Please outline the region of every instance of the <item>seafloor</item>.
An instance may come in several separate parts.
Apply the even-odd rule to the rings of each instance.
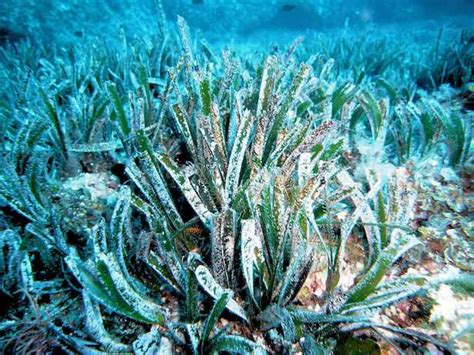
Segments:
[[[474,30],[468,2],[454,1],[456,15],[442,17],[444,11],[415,5],[349,8],[341,1],[320,1],[317,8],[307,1],[258,3],[157,1],[145,12],[143,2],[51,1],[50,8],[27,0],[0,4],[0,349],[4,354],[123,353],[148,354],[207,353],[278,354],[472,354],[474,350],[474,215],[472,133],[474,101]]]

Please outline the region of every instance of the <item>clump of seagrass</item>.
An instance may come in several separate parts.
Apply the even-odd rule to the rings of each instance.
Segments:
[[[260,61],[243,64],[229,50],[216,57],[207,46],[202,52],[193,45],[185,20],[178,18],[179,43],[168,42],[158,51],[148,51],[147,43],[130,44],[124,41],[110,50],[117,55],[112,61],[108,52],[94,52],[85,61],[42,60],[40,69],[27,78],[12,65],[7,73],[18,82],[29,81],[31,108],[20,113],[14,103],[27,97],[12,81],[3,95],[1,161],[5,171],[0,177],[1,223],[9,227],[0,233],[0,269],[6,276],[1,283],[2,291],[12,295],[32,295],[34,303],[21,298],[19,309],[35,310],[41,300],[39,322],[45,314],[51,317],[44,324],[63,347],[83,352],[101,351],[145,353],[188,351],[195,353],[290,351],[297,346],[306,352],[331,351],[340,334],[359,333],[416,347],[430,343],[446,351],[452,347],[421,331],[408,330],[375,320],[382,309],[415,296],[424,296],[442,282],[469,285],[473,277],[461,274],[438,276],[414,275],[386,278],[399,258],[423,246],[411,224],[417,196],[407,168],[391,165],[425,158],[439,144],[447,163],[459,168],[466,161],[470,138],[466,122],[454,111],[449,113],[432,100],[415,101],[397,93],[388,81],[377,80],[376,85],[389,94],[384,98],[362,82],[332,80],[332,60],[319,65],[313,56],[298,64],[292,55],[296,41],[285,56],[271,55]],[[108,201],[97,199],[101,212],[93,228],[72,228],[64,218],[67,200],[62,182],[87,170],[98,175],[113,166],[123,167],[115,205],[109,210]],[[323,293],[309,305],[302,302],[300,291],[313,273],[316,258],[324,261]],[[358,240],[365,252],[360,271],[350,275],[355,282],[347,285],[347,264],[352,255],[348,249]],[[12,320],[2,323],[1,331],[22,323]],[[29,64],[28,48],[18,54]],[[21,223],[14,224],[12,216],[21,216]],[[178,58],[174,46],[183,47]]]

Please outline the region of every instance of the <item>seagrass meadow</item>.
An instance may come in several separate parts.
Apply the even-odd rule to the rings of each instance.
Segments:
[[[0,6],[0,347],[3,354],[472,354],[474,350],[474,178],[472,132],[474,101],[474,44],[473,3],[459,0],[446,5],[439,1],[375,0],[218,1],[5,0]]]

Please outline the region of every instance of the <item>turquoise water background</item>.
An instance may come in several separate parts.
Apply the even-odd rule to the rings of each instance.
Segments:
[[[400,31],[400,37],[412,26],[418,26],[422,22],[424,26],[439,27],[443,25],[451,25],[472,26],[474,11],[474,0],[419,0],[415,1],[405,0],[265,0],[161,0],[162,5],[170,25],[174,24],[178,15],[183,16],[191,28],[203,32],[211,42],[238,40],[257,40],[263,35],[268,40],[269,32],[274,40],[296,32],[297,33],[329,31],[343,27],[355,29],[385,26],[391,26]],[[2,41],[27,38],[49,42],[75,41],[87,36],[96,36],[102,38],[115,38],[121,30],[129,37],[140,36],[157,32],[158,7],[160,2],[156,0],[112,0],[3,0],[0,4],[0,28]]]

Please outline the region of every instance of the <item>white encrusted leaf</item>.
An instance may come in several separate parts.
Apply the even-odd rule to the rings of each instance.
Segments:
[[[175,165],[169,157],[163,154],[158,154],[157,157],[160,162],[165,168],[175,181],[178,185],[185,196],[187,200],[191,206],[193,208],[204,224],[210,228],[212,227],[213,215],[204,204],[200,197],[194,189],[188,177],[182,173],[180,169]]]
[[[107,254],[99,254],[98,259],[106,265],[110,273],[113,282],[117,290],[126,302],[133,307],[133,309],[144,317],[154,320],[158,323],[164,322],[164,309],[159,305],[144,295],[142,295],[132,288],[122,271],[116,258],[111,252]]]
[[[249,141],[251,130],[254,120],[253,116],[249,110],[244,110],[242,114],[234,144],[233,144],[228,167],[225,185],[227,203],[230,203],[238,189],[240,173],[241,173],[242,165]],[[237,110],[240,116],[240,104],[238,99],[237,102]]]
[[[89,295],[84,289],[82,293],[84,303],[85,315],[85,327],[90,336],[91,336],[102,345],[103,345],[106,351],[117,352],[125,352],[129,351],[129,347],[112,338],[110,334],[107,331],[104,326],[103,319],[99,306]]]
[[[235,211],[231,209],[226,209],[216,216],[214,223],[214,227],[211,234],[212,260],[212,267],[213,273],[220,284],[228,287],[232,287],[235,278],[234,267],[235,242],[236,228],[236,221],[237,217]]]
[[[212,275],[209,269],[203,265],[199,265],[195,270],[195,274],[198,281],[201,286],[209,295],[215,299],[218,299],[226,290],[218,284]],[[231,312],[236,315],[240,317],[246,321],[248,321],[245,312],[241,306],[232,298],[227,304],[226,308]],[[230,289],[228,292],[232,292]]]
[[[246,282],[249,292],[250,296],[255,300],[254,295],[254,279],[253,275],[254,269],[254,264],[256,264],[257,258],[258,256],[261,260],[263,258],[261,241],[257,235],[256,230],[256,223],[254,219],[247,220],[241,220],[242,227],[241,238],[242,238],[241,245],[241,249],[242,269]]]
[[[160,346],[161,338],[157,327],[152,327],[152,329],[147,333],[139,335],[137,339],[133,342],[132,346],[134,354],[147,355],[151,355],[160,354]]]

